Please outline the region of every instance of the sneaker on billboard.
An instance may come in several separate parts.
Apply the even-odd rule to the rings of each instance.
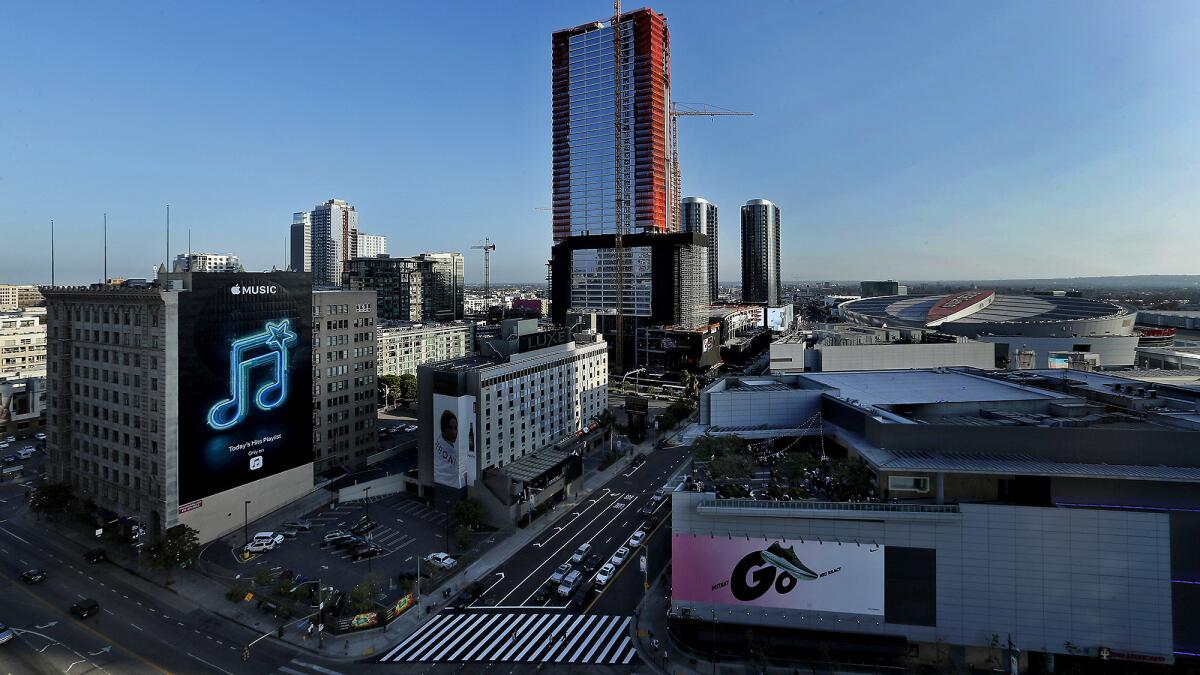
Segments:
[[[775,542],[766,550],[761,552],[763,559],[767,562],[785,571],[798,579],[811,580],[818,578],[818,574],[803,564],[795,553],[793,547],[784,548],[779,542]]]

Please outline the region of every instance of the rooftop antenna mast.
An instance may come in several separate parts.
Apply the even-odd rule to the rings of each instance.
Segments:
[[[55,225],[53,218],[50,222],[51,266],[51,286],[55,286],[55,235],[54,231]]]
[[[107,284],[108,279],[107,274],[107,215],[105,211],[103,215],[103,277],[101,281],[102,284]]]
[[[170,206],[168,203],[166,206],[166,256],[163,267],[170,271],[169,265],[171,264],[170,233]]]
[[[614,240],[615,283],[616,289],[614,331],[615,335],[614,356],[615,364],[610,364],[610,369],[624,370],[624,326],[625,256],[623,237],[626,221],[625,142],[624,61],[623,57],[624,41],[620,28],[621,0],[614,0],[614,10],[611,27],[613,37],[614,75],[614,141],[615,167],[614,182],[616,222]]]

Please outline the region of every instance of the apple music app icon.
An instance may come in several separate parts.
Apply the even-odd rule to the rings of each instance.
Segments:
[[[260,455],[251,457],[249,466],[250,470],[256,470],[262,468],[263,464],[263,457]]]

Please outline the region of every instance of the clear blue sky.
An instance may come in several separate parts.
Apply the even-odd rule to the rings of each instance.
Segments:
[[[358,206],[363,230],[387,235],[392,254],[454,249],[468,252],[468,280],[481,279],[480,255],[465,249],[488,235],[495,241],[494,280],[541,280],[550,244],[550,194],[550,33],[604,16],[612,5],[595,2],[249,3],[8,3],[0,15],[5,26],[0,57],[0,282],[48,282],[48,221],[58,223],[58,282],[88,282],[100,278],[101,213],[109,212],[109,275],[144,276],[164,257],[164,204],[172,204],[173,249],[182,251],[190,227],[194,249],[238,253],[250,270],[281,263],[290,214],[335,195]],[[749,198],[770,198],[782,207],[784,279],[960,278],[1200,272],[1200,2],[656,2],[671,25],[674,99],[754,111],[754,118],[687,119],[680,125],[685,194],[705,196],[721,208],[721,278],[738,279],[738,206]]]

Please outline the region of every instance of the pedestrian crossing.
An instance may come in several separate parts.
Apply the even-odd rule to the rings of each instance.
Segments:
[[[471,662],[476,661],[526,663],[630,664],[636,654],[628,629],[632,617],[607,615],[575,615],[556,613],[527,613],[509,614],[473,612],[439,614],[385,654],[380,662]]]

